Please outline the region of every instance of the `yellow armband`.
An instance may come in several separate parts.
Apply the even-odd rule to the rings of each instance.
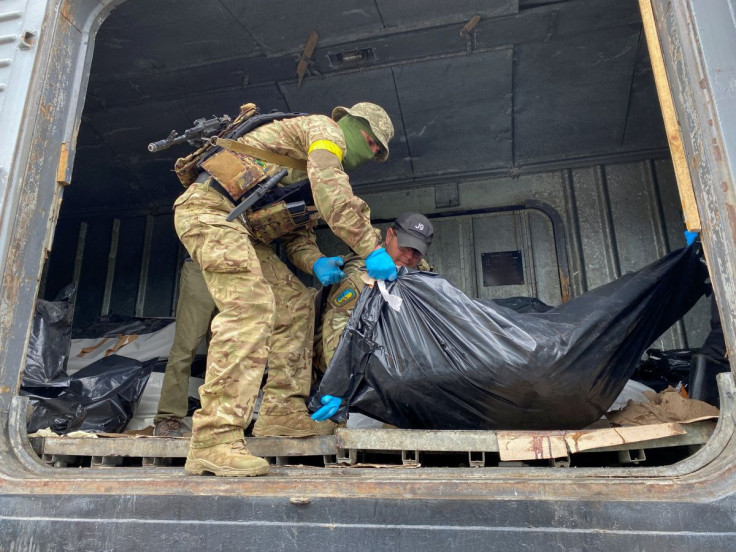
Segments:
[[[338,145],[331,141],[327,140],[317,140],[310,145],[308,152],[309,155],[312,151],[321,149],[326,150],[338,157],[338,158],[342,163],[343,155],[342,149]]]

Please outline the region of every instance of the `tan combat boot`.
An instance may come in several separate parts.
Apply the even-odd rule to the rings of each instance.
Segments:
[[[260,412],[252,430],[253,436],[260,437],[270,436],[275,437],[303,437],[323,435],[331,435],[334,431],[336,427],[334,423],[328,420],[321,422],[317,422],[311,419],[308,413],[304,412],[298,412],[286,415],[267,415]]]
[[[269,463],[264,459],[250,454],[242,440],[204,448],[190,448],[185,465],[185,472],[191,475],[201,475],[207,472],[217,476],[242,477],[266,475],[269,470]]]

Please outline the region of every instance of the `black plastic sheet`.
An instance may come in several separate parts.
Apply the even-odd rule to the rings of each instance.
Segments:
[[[64,385],[28,388],[21,388],[21,395],[29,396],[34,411],[27,427],[29,433],[48,427],[57,433],[63,434],[76,430],[93,432],[118,433],[123,432],[133,415],[157,359],[144,362],[116,355],[112,355],[101,359],[83,368],[71,376],[64,375],[63,380]]]
[[[118,355],[111,355],[86,366],[70,377],[70,393],[81,398],[87,415],[81,427],[84,431],[116,433],[123,432],[133,415],[157,359],[142,362]]]
[[[680,349],[663,351],[658,349],[647,349],[645,357],[632,374],[631,379],[647,386],[656,392],[660,392],[671,386],[676,388],[678,384],[687,383],[691,367],[691,361],[693,354],[698,350],[688,349]]]
[[[57,434],[64,434],[77,430],[114,433],[123,431],[132,417],[157,359],[143,362],[117,355],[106,357],[86,366],[70,377],[66,372],[71,342],[75,287],[71,284],[62,289],[53,301],[38,300],[21,384],[20,395],[28,396],[34,409],[26,427],[29,433],[49,427]],[[110,315],[101,320],[95,331],[87,329],[94,337],[159,329],[171,323],[171,320],[147,319]]]
[[[59,385],[64,386],[63,378],[59,380],[60,376],[65,375],[71,341],[72,324],[74,305],[75,286],[71,284],[61,290],[53,301],[38,299],[36,303],[34,319],[26,356],[26,365],[23,373],[22,384],[28,386],[48,385],[55,380]]]
[[[583,427],[599,419],[620,393],[651,343],[689,310],[704,293],[707,271],[696,245],[675,252],[646,267],[545,312],[519,313],[504,307],[471,299],[438,275],[401,269],[398,280],[387,285],[389,292],[404,299],[400,311],[391,310],[376,288],[362,294],[326,374],[309,406],[316,411],[323,395],[341,396],[347,400],[334,419],[344,420],[348,411],[358,412],[402,428],[437,429],[571,429]]]
[[[502,298],[491,300],[479,299],[481,300],[477,300],[483,304],[494,306],[496,305],[509,308],[519,313],[538,312],[546,312],[552,309],[553,307],[544,303],[537,298],[531,297],[511,297],[509,298]]]
[[[61,394],[60,398],[50,398],[31,395],[29,396],[33,411],[30,419],[27,424],[27,432],[30,434],[42,429],[49,428],[56,434],[61,435],[80,430],[86,416],[86,412],[83,405],[79,402]]]

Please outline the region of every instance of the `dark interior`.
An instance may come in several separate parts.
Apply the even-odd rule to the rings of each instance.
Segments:
[[[334,106],[372,100],[387,109],[397,130],[388,164],[364,167],[351,178],[357,189],[419,185],[430,179],[532,171],[551,164],[590,163],[594,158],[665,149],[666,141],[636,0],[426,0],[418,2],[336,0],[308,3],[229,0],[128,0],[113,11],[98,32],[80,132],[72,186],[65,193],[64,216],[75,213],[168,210],[181,189],[171,170],[175,158],[190,150],[184,145],[153,155],[145,149],[148,143],[192,126],[194,119],[236,113],[240,104],[253,101],[264,112],[275,110],[329,114]],[[297,82],[297,65],[311,30],[320,34],[301,86]],[[460,32],[476,14],[481,18],[469,33]]]

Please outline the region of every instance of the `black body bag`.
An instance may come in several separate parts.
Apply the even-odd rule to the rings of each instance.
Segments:
[[[309,405],[311,410],[319,409],[323,394],[346,398],[334,419],[345,420],[348,411],[362,413],[390,424],[407,429],[571,429],[585,427],[602,416],[618,396],[652,342],[685,314],[706,291],[707,270],[700,256],[700,244],[694,244],[546,312],[520,313],[492,303],[473,300],[437,274],[401,269],[397,281],[387,284],[388,291],[404,300],[398,313],[388,306],[376,286],[362,294],[325,376]]]

